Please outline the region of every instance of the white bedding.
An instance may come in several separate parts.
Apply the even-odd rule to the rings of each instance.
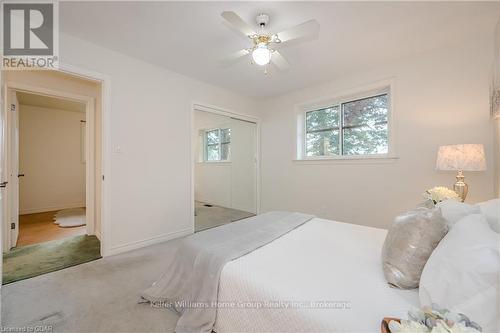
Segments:
[[[366,227],[316,218],[271,243],[256,250],[225,265],[220,279],[219,292],[219,305],[215,327],[217,333],[254,332],[379,332],[381,319],[385,317],[406,318],[408,310],[413,306],[419,306],[417,290],[404,291],[390,288],[384,279],[380,259],[381,250],[387,230]],[[322,309],[306,306],[314,301],[319,306],[328,306]]]

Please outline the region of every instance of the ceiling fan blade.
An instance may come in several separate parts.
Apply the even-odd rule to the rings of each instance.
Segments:
[[[224,11],[221,15],[224,19],[230,23],[233,27],[246,36],[251,36],[256,34],[254,30],[239,16],[234,12],[232,11]]]
[[[281,43],[284,43],[299,39],[312,39],[318,36],[320,27],[318,22],[313,19],[281,32],[276,34],[281,41]]]
[[[290,66],[288,62],[282,55],[280,52],[275,50],[272,54],[271,57],[271,62],[272,62],[281,70],[285,70],[289,69]]]
[[[249,54],[251,52],[247,49],[243,49],[229,55],[225,57],[220,60],[220,64],[224,66],[227,66],[232,64],[235,63],[240,60],[245,56]]]

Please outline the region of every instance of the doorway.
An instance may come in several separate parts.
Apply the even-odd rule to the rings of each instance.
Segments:
[[[258,213],[258,139],[258,129],[257,120],[247,118],[214,109],[196,106],[193,111],[193,125],[192,134],[194,166],[194,228],[196,232],[208,229],[254,216]]]
[[[86,107],[84,103],[21,91],[14,91],[13,99],[18,107],[18,115],[15,120],[17,131],[12,134],[19,138],[11,138],[19,147],[13,147],[12,160],[18,160],[18,166],[13,170],[14,174],[18,172],[18,204],[19,218],[18,238],[12,237],[13,245],[19,247],[69,237],[94,233],[92,229],[87,232],[86,213],[85,137],[86,127]]]
[[[100,258],[100,245],[96,208],[96,175],[101,173],[95,162],[96,150],[95,123],[96,97],[73,94],[61,89],[61,84],[53,86],[54,90],[7,82],[5,94],[3,157],[2,174],[4,189],[2,204],[3,212],[3,284],[9,283]],[[62,84],[84,79],[68,76],[60,78]],[[53,73],[48,73],[43,82],[53,82]],[[100,88],[96,85],[96,94]]]

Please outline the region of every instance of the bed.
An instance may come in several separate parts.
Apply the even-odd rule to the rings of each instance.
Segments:
[[[244,332],[378,332],[382,317],[395,317],[406,318],[408,310],[414,306],[419,307],[418,290],[402,290],[390,288],[384,279],[380,259],[381,250],[386,234],[386,230],[315,218],[268,244],[226,264],[221,273],[218,298],[219,303],[214,329],[217,333]]]
[[[374,332],[379,330],[381,320],[385,317],[395,317],[406,318],[409,309],[419,306],[418,290],[402,290],[390,288],[383,276],[381,261],[381,251],[387,230],[319,219],[307,214],[284,212],[271,212],[191,235],[181,240],[174,251],[165,258],[166,273],[141,295],[155,306],[168,307],[181,315],[176,327],[176,333],[208,333],[213,330],[218,333],[255,332]]]

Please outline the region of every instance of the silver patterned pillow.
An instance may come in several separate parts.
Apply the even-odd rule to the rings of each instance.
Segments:
[[[418,287],[423,268],[431,254],[440,241],[446,234],[448,230],[446,221],[443,217],[439,208],[432,209],[421,207],[397,216],[386,237],[382,252],[382,260],[384,276],[390,285],[402,289],[412,289]]]

